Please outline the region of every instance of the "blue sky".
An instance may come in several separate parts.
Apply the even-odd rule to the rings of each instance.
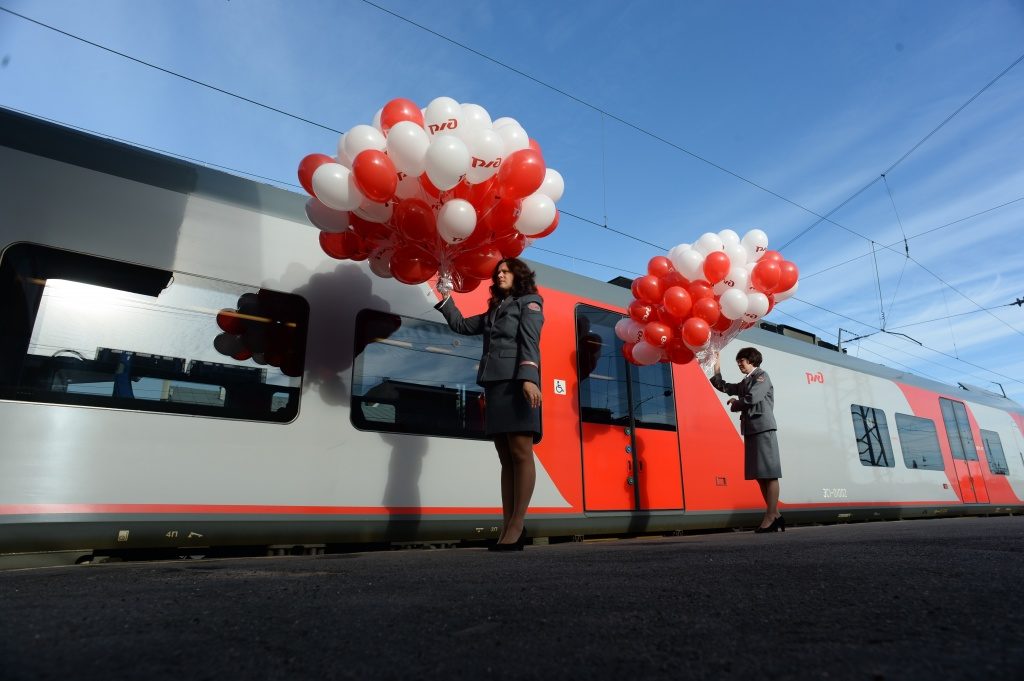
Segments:
[[[924,344],[880,332],[848,346],[851,353],[955,385],[959,380],[1024,399],[1024,307],[1006,305],[1024,296],[1024,61],[963,106],[1024,54],[1024,4],[1018,0],[942,1],[611,2],[600,0],[506,2],[379,0],[270,1],[0,0],[1,7],[119,52],[339,131],[370,121],[378,108],[394,97],[408,97],[423,106],[438,95],[483,105],[493,117],[514,116],[542,146],[547,163],[566,178],[560,229],[525,252],[532,259],[603,280],[642,272],[649,258],[707,231],[762,229],[802,271],[799,294],[779,306],[767,319],[809,330],[828,340],[876,332],[883,324]],[[303,155],[334,152],[337,133],[184,80],[0,11],[0,105],[266,180],[297,190],[294,170]],[[874,180],[860,195],[809,231],[811,225]],[[603,224],[663,248],[655,248],[604,229]],[[891,167],[938,127],[912,154]]]

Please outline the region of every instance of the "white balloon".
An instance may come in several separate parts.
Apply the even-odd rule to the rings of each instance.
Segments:
[[[361,124],[353,127],[343,136],[342,141],[344,156],[353,160],[363,151],[370,149],[381,151],[386,150],[386,142],[382,132],[369,125]]]
[[[617,322],[614,328],[616,336],[621,340],[625,342],[631,342],[631,338],[629,334],[630,326],[633,322],[634,323],[632,319],[628,317],[624,317]]]
[[[504,153],[504,143],[499,134],[490,129],[479,129],[468,132],[463,138],[471,157],[471,161],[467,176],[467,181],[472,184],[478,184],[487,180],[497,173]]]
[[[437,230],[441,237],[449,244],[455,244],[465,240],[472,234],[476,226],[477,218],[476,211],[472,204],[463,199],[452,199],[443,204],[437,214]]]
[[[349,213],[332,209],[322,203],[314,197],[312,197],[306,201],[305,210],[307,217],[312,224],[325,232],[342,232],[347,230],[349,225]]]
[[[708,232],[703,234],[693,245],[693,249],[699,252],[704,256],[711,252],[719,250],[724,250],[722,240],[716,233]]]
[[[398,171],[409,175],[418,176],[425,171],[425,157],[430,144],[430,140],[423,128],[412,121],[402,121],[391,127],[386,141],[387,153]]]
[[[752,263],[758,261],[767,250],[768,238],[766,233],[759,229],[752,229],[744,235],[741,242],[747,253],[747,262]]]
[[[519,215],[514,224],[515,229],[526,236],[532,236],[541,232],[551,225],[555,218],[556,212],[554,201],[548,196],[538,192],[526,197],[522,201]]]
[[[399,172],[399,181],[395,193],[395,197],[399,199],[416,198],[424,198],[424,192],[418,175],[407,174],[403,172]]]
[[[358,216],[369,222],[385,224],[391,219],[393,212],[394,204],[390,201],[383,203],[378,203],[368,199],[364,199],[358,208],[353,211]]]
[[[427,105],[424,115],[424,127],[432,139],[447,134],[455,134],[459,127],[462,111],[460,104],[455,100],[449,97],[437,97]]]
[[[693,248],[689,243],[680,243],[669,250],[667,256],[672,263],[674,268],[678,271],[679,269],[677,262],[678,257],[684,252]]]
[[[549,196],[554,202],[558,202],[564,193],[564,180],[559,172],[550,168],[546,168],[544,180],[538,192]]]
[[[345,134],[343,134],[338,138],[337,153],[335,157],[336,162],[350,169],[352,164],[352,159],[348,157],[344,149]]]
[[[793,296],[797,291],[799,286],[799,282],[797,280],[791,288],[785,291],[776,293],[774,294],[774,298],[776,303],[783,301]]]
[[[513,125],[517,126],[521,128],[522,127],[516,119],[509,117],[501,117],[495,120],[494,119],[491,128],[497,131],[498,129],[507,125]]]
[[[470,166],[470,154],[464,142],[453,135],[441,135],[434,138],[427,151],[425,158],[426,174],[435,187],[442,191],[454,188],[466,174]]]
[[[382,111],[383,107],[380,107],[377,111],[374,116],[372,122],[373,127],[379,131],[383,132],[381,122]]]
[[[768,313],[769,301],[766,295],[758,291],[747,294],[748,302],[747,310],[744,314],[744,321],[748,322],[752,322],[756,321]]]
[[[661,348],[655,346],[643,340],[635,344],[632,351],[633,358],[641,365],[651,365],[661,360],[662,352]]]
[[[354,176],[348,168],[336,163],[325,163],[315,170],[312,177],[312,183],[315,197],[328,207],[342,211],[349,211],[358,208],[364,198],[356,186]]]
[[[736,288],[732,288],[722,293],[719,302],[722,315],[731,320],[735,320],[740,318],[746,313],[749,303],[747,294],[742,290]]]
[[[466,134],[475,130],[492,129],[492,124],[490,116],[484,107],[471,103],[463,103],[460,108],[461,112],[460,124],[456,132],[457,135],[461,137],[466,141]]]
[[[733,244],[725,244],[725,252],[729,258],[731,266],[742,266],[746,264],[747,260],[747,252],[740,242]]]
[[[627,329],[627,334],[625,338],[623,338],[624,342],[631,343],[637,343],[643,339],[644,327],[640,324],[630,318],[628,319],[629,325]]]
[[[509,124],[495,130],[501,137],[504,143],[504,149],[506,157],[512,153],[529,147],[529,138],[525,130],[521,126]]]
[[[716,295],[721,295],[726,291],[730,289],[735,289],[745,293],[749,284],[749,274],[745,266],[733,266],[722,281],[714,285],[713,289]]]
[[[724,229],[718,232],[718,236],[726,247],[730,245],[740,245],[740,237],[737,232],[731,229]]]
[[[695,249],[691,248],[678,253],[676,258],[673,263],[677,271],[691,281],[704,278],[703,271],[704,255]]]

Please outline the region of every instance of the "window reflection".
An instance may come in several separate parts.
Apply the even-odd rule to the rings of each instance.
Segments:
[[[889,467],[895,467],[895,461],[891,454],[890,438],[885,415],[881,410],[865,406],[853,404],[851,410],[860,461],[864,466]]]
[[[227,357],[216,349],[213,342],[221,331],[216,320],[221,309],[234,307],[241,296],[258,294],[254,289],[226,282],[156,269],[30,244],[18,244],[6,249],[0,262],[0,303],[10,323],[0,328],[0,397],[8,399],[272,421],[290,421],[297,413],[308,310],[304,300],[290,294],[259,292],[287,303],[290,329],[288,356],[295,359],[299,370],[292,377],[258,357]]]
[[[897,413],[895,418],[905,465],[910,469],[944,470],[944,464],[939,446],[935,422],[931,419],[923,418]]]

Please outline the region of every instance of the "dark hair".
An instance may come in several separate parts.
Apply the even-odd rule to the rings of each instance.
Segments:
[[[756,349],[752,347],[745,347],[738,351],[736,355],[736,360],[738,361],[742,359],[746,360],[756,367],[760,367],[763,360],[762,354]]]
[[[535,273],[521,260],[517,258],[504,258],[496,264],[491,276],[492,284],[490,288],[491,297],[488,303],[488,309],[495,306],[506,296],[497,284],[497,274],[501,264],[507,264],[508,268],[513,275],[513,286],[510,294],[514,297],[538,293],[535,281]]]

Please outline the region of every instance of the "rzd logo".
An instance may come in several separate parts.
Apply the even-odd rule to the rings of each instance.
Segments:
[[[455,130],[458,126],[458,120],[453,118],[439,124],[431,124],[428,126],[429,132],[433,135],[445,130]]]
[[[473,156],[471,168],[498,168],[502,162],[502,158],[500,157],[492,161],[488,161]]]

